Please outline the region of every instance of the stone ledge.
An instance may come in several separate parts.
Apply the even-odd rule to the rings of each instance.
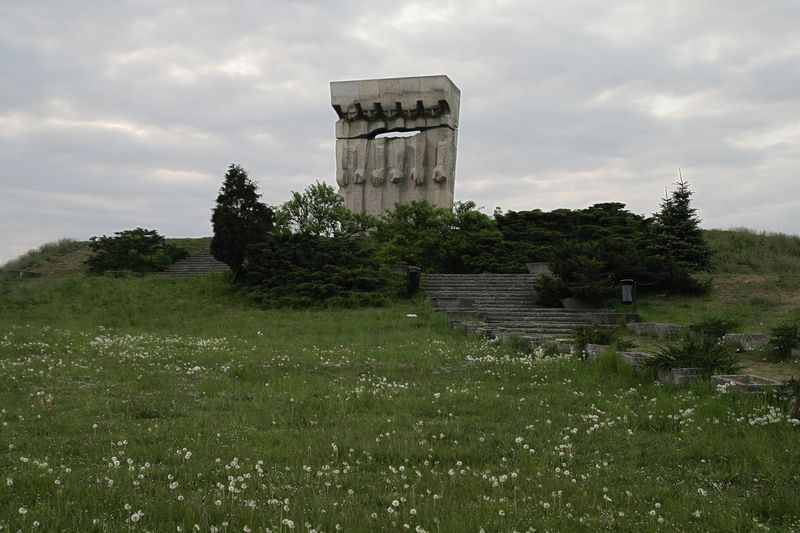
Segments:
[[[636,323],[628,323],[626,326],[628,330],[638,335],[650,335],[660,338],[673,339],[681,336],[688,329],[684,326],[679,324],[669,323],[642,322]]]

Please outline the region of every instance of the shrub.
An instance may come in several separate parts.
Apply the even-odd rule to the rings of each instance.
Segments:
[[[589,326],[582,326],[575,329],[573,333],[573,338],[577,348],[581,351],[585,350],[587,344],[612,345],[618,350],[626,350],[632,348],[633,344],[629,341],[618,339],[619,331],[616,327],[603,326],[598,324],[593,324]]]
[[[135,272],[152,272],[165,270],[174,262],[187,256],[187,252],[183,249],[165,242],[165,238],[156,231],[142,228],[136,228],[119,232],[112,236],[91,237],[90,242],[90,247],[95,253],[87,262],[92,271],[100,273],[111,270],[127,270]]]
[[[558,308],[562,307],[562,298],[566,297],[569,293],[566,283],[562,279],[548,275],[543,275],[535,282],[536,300],[537,304],[547,307]]]
[[[659,348],[655,353],[653,358],[647,360],[647,366],[655,370],[670,370],[676,368],[701,368],[709,375],[713,373],[735,373],[739,368],[739,357],[729,347],[715,339],[707,337],[694,338],[687,336],[676,343]]]
[[[577,346],[582,350],[589,344],[609,345],[613,342],[615,335],[612,328],[604,327],[595,324],[588,326],[582,326],[575,329],[573,336]]]
[[[800,345],[800,336],[798,332],[798,326],[795,324],[782,324],[770,330],[770,334],[769,345],[774,357],[778,361],[783,361],[789,359],[792,354],[792,349]]]
[[[738,323],[734,320],[718,318],[709,318],[697,323],[689,326],[690,331],[701,336],[704,336],[719,340],[723,338],[726,333],[730,332],[738,326]]]
[[[273,210],[259,201],[260,196],[257,185],[249,179],[246,171],[238,165],[231,164],[226,174],[212,213],[213,238],[211,244],[211,253],[217,259],[227,264],[231,269],[235,281],[239,278],[246,251],[249,246],[262,241],[273,227]]]
[[[270,234],[265,241],[249,248],[243,267],[243,280],[258,303],[265,307],[349,307],[382,305],[398,293],[403,280],[403,275],[390,273],[386,267],[377,260],[371,243],[365,237],[322,237],[317,235],[291,234]]]

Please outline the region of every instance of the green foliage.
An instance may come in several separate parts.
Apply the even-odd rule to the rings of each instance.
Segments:
[[[595,324],[588,326],[582,326],[575,329],[573,334],[573,338],[577,347],[581,350],[585,349],[586,345],[588,344],[611,345],[615,338],[615,332],[613,328],[605,327]]]
[[[615,327],[604,326],[597,324],[593,324],[589,326],[582,326],[575,329],[573,333],[573,337],[576,347],[581,351],[585,350],[587,344],[612,345],[618,350],[624,350],[632,348],[633,344],[630,342],[619,338],[619,329]]]
[[[775,359],[779,361],[783,361],[791,358],[792,350],[800,345],[800,335],[798,331],[798,326],[795,324],[784,323],[772,328],[770,332],[769,346]]]
[[[686,269],[679,264],[653,252],[652,221],[631,213],[620,203],[603,203],[579,210],[560,209],[551,212],[533,211],[496,213],[495,217],[503,238],[504,260],[516,264],[531,262],[550,262],[553,273],[564,281],[558,299],[551,291],[557,287],[545,280],[539,293],[542,306],[561,298],[572,296],[597,306],[617,296],[619,279],[636,279],[642,290],[660,291],[678,293],[702,293],[705,288],[694,280]]]
[[[565,281],[561,278],[548,275],[542,275],[535,281],[536,299],[537,303],[542,306],[555,308],[562,307],[562,298],[569,294],[569,289]]]
[[[153,272],[166,270],[174,261],[184,258],[187,254],[185,250],[174,245],[166,243],[164,238],[155,230],[141,228],[117,232],[112,236],[91,237],[90,246],[94,254],[87,262],[92,271],[99,273],[111,270],[123,270],[135,272]]]
[[[246,171],[239,165],[231,164],[226,174],[212,213],[212,223],[214,234],[211,244],[211,253],[217,259],[225,263],[231,268],[235,280],[239,278],[247,247],[262,241],[273,227],[274,221],[274,214],[271,208],[259,201],[260,196],[257,185],[249,179]]]
[[[398,263],[415,265],[428,272],[466,273],[493,271],[498,260],[495,250],[502,237],[491,218],[478,211],[474,202],[456,202],[452,210],[436,207],[424,200],[397,205],[379,221],[375,237],[380,249],[380,256],[387,263]]]
[[[54,258],[74,250],[79,244],[74,240],[69,238],[65,238],[57,241],[46,243],[34,249],[30,250],[22,255],[6,263],[0,267],[0,270],[25,270],[47,262]]]
[[[655,370],[670,370],[676,368],[701,368],[709,375],[716,373],[730,374],[739,370],[739,356],[728,346],[716,339],[703,336],[697,338],[686,336],[678,342],[659,348],[652,359],[647,360],[647,366]]]
[[[362,234],[375,225],[374,217],[364,214],[356,214],[350,211],[344,204],[343,198],[337,193],[335,189],[324,182],[317,182],[309,186],[301,193],[293,191],[292,198],[279,207],[277,214],[276,230],[287,233],[297,233],[309,236],[334,237],[344,237]]]
[[[726,334],[734,330],[739,324],[735,321],[730,319],[718,318],[707,318],[689,326],[690,330],[691,331],[699,335],[719,340]]]
[[[787,395],[791,398],[793,397],[800,398],[800,380],[795,378],[791,378],[784,383],[784,390]]]
[[[678,186],[669,197],[662,199],[660,212],[654,214],[653,235],[654,252],[663,259],[668,259],[679,267],[688,271],[699,270],[708,270],[710,266],[710,251],[703,238],[703,234],[699,227],[700,220],[691,204],[692,193],[689,188],[689,184],[681,179],[674,185]]]
[[[277,233],[269,236],[264,242],[250,247],[244,266],[244,282],[249,287],[257,302],[264,307],[354,307],[366,305],[372,306],[385,304],[391,296],[398,294],[402,276],[390,274],[386,266],[376,259],[373,247],[366,238],[355,236],[326,237],[301,233]]]

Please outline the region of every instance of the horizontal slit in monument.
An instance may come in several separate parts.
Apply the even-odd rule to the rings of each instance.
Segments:
[[[394,130],[392,131],[388,131],[377,134],[372,138],[403,138],[412,137],[417,135],[421,133],[421,130],[410,130],[406,131]]]

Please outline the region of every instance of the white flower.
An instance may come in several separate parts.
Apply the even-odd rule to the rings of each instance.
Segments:
[[[400,502],[397,500],[393,500],[392,502],[392,506],[396,508],[400,506]]]
[[[178,482],[177,481],[173,481],[175,482],[170,483],[169,487],[171,490],[175,490],[178,486]]]
[[[523,441],[524,440],[523,437],[519,436],[517,437],[516,437],[515,441],[517,444],[521,444]]]
[[[287,518],[285,518],[282,520],[282,524],[286,526],[289,529],[294,529],[295,525],[293,521]]]
[[[130,518],[131,522],[135,523],[139,521],[144,513],[140,510],[132,514]]]
[[[702,514],[703,513],[699,510],[696,510],[692,515],[696,518],[700,518]]]
[[[28,510],[26,507],[23,506],[18,509],[19,514],[23,515],[27,514]]]

